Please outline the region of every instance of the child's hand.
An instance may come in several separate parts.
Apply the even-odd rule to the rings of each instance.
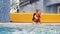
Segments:
[[[39,19],[38,18],[35,14],[35,19]]]

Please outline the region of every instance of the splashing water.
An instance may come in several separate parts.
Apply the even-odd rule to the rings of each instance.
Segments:
[[[50,24],[43,25],[45,24],[41,25],[31,25],[33,24],[28,25],[24,25],[23,24],[21,25],[20,25],[16,24],[18,25],[11,24],[7,24],[3,25],[4,24],[0,25],[0,34],[60,34],[60,27],[59,29],[60,26],[54,25],[48,25]]]

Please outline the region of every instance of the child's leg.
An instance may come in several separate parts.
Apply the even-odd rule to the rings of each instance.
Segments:
[[[39,23],[38,22],[38,19],[34,19],[35,24]]]
[[[33,24],[36,24],[36,19],[34,19],[33,22]]]
[[[35,24],[34,20],[33,23],[34,24]]]
[[[41,21],[40,18],[38,22],[41,24]]]

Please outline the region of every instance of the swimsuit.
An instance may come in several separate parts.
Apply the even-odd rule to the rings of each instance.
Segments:
[[[34,16],[37,14],[35,12],[33,15],[33,19],[31,19],[35,22],[40,22],[40,21],[39,17],[40,19],[40,15],[36,16],[39,18],[37,20]]]

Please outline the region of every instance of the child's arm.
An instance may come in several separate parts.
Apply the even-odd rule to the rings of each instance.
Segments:
[[[38,18],[35,14],[34,18],[35,16],[35,19],[39,19]]]

